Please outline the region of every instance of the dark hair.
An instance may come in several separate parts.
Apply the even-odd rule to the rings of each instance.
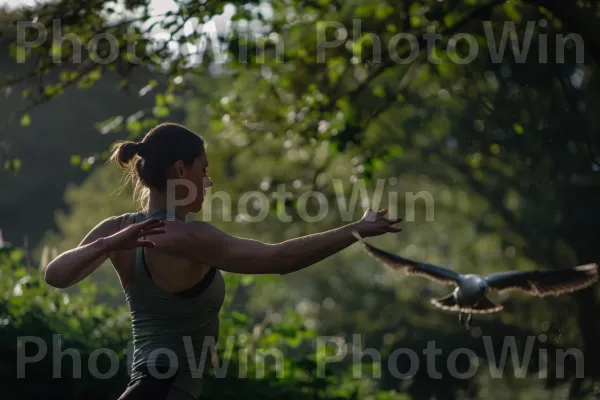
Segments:
[[[146,208],[146,201],[150,187],[162,192],[166,191],[167,177],[167,169],[180,159],[187,166],[191,166],[196,158],[205,154],[205,142],[202,137],[181,125],[174,123],[162,123],[150,130],[141,142],[125,141],[119,141],[113,146],[111,159],[120,165],[125,171],[125,184],[131,180],[134,188],[134,199],[142,208]]]

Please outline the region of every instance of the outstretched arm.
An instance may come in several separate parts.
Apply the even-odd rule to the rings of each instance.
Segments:
[[[274,244],[265,243],[260,241],[232,236],[206,223],[200,222],[191,222],[188,227],[188,240],[181,242],[182,251],[191,259],[203,264],[208,264],[229,272],[249,274],[286,274],[306,268],[344,249],[357,240],[351,232],[356,231],[365,236],[375,236],[390,232],[398,232],[402,229],[392,226],[402,220],[398,218],[388,219],[384,217],[387,210],[376,212],[368,210],[360,220],[331,230],[288,240]]]

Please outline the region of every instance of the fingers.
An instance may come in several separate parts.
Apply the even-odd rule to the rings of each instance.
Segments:
[[[160,227],[166,225],[166,221],[153,218],[142,222],[138,225],[139,230],[140,229],[147,229]]]
[[[148,240],[138,240],[137,242],[137,246],[140,247],[154,248],[156,247],[156,243],[152,241]]]
[[[388,223],[387,227],[386,228],[388,232],[395,232],[395,233],[403,231],[402,227],[398,226],[399,223],[403,221],[403,217],[395,217],[397,218],[393,218],[387,219]]]
[[[367,221],[374,221],[376,218],[376,213],[375,215],[370,207],[369,207],[363,216],[366,220]]]
[[[152,218],[145,221],[140,222],[138,225],[139,227],[143,227],[144,228],[150,225],[155,224],[159,222],[161,222],[162,221],[155,218]]]
[[[144,229],[149,229],[162,227],[166,226],[167,222],[167,221],[162,220],[158,220],[148,225],[144,226]]]

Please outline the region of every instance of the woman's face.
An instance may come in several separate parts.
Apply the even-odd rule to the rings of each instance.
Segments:
[[[207,171],[208,165],[208,161],[206,156],[203,156],[196,158],[190,172],[191,178],[190,180],[194,183],[197,189],[197,195],[194,203],[194,207],[195,213],[201,209],[204,199],[206,195],[206,189],[211,186],[212,186],[212,182],[209,177]]]
[[[188,184],[182,185],[178,185],[178,189],[177,197],[179,205],[183,199],[189,200],[189,203],[184,202],[183,207],[190,212],[197,212],[201,210],[206,193],[206,189],[212,185],[212,182],[208,176],[207,170],[208,166],[208,162],[207,157],[204,155],[196,158],[190,167],[183,167],[179,172],[180,179],[186,180]],[[179,161],[176,165],[176,168],[178,168]]]

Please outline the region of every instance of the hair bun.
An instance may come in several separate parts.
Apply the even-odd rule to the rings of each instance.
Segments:
[[[141,148],[141,143],[131,142],[125,142],[120,148],[118,153],[118,157],[119,161],[125,164],[131,161],[135,155],[140,153]]]
[[[145,157],[145,153],[147,146],[144,142],[138,142],[134,144],[135,146],[136,152],[139,156],[143,158]]]

